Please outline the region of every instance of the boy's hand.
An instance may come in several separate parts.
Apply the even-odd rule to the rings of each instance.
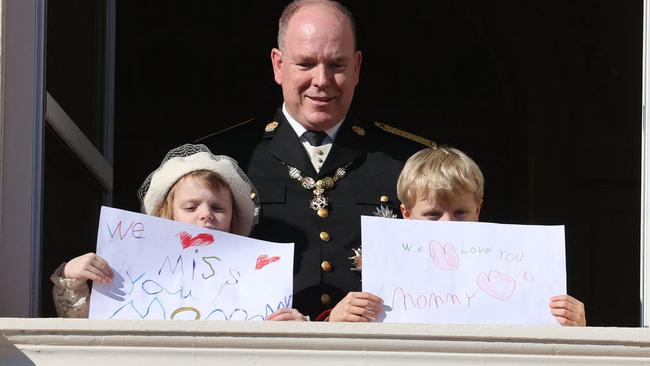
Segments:
[[[560,324],[564,326],[586,326],[586,317],[584,304],[570,295],[560,295],[552,297],[549,305],[551,312]]]
[[[89,253],[75,258],[66,263],[63,272],[64,278],[88,280],[97,281],[103,283],[110,283],[113,277],[113,273],[107,262],[102,258],[94,253]]]
[[[329,317],[329,322],[338,322],[342,321],[351,322],[368,322],[376,319],[378,314],[383,312],[382,306],[383,300],[377,296],[366,292],[349,292],[332,310]]]
[[[309,319],[297,310],[292,308],[284,308],[276,311],[268,316],[266,320],[273,321],[306,321]]]

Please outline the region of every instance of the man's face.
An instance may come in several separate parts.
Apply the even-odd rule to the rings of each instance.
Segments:
[[[309,6],[299,11],[291,18],[285,34],[283,50],[273,49],[271,55],[276,82],[282,86],[284,101],[289,114],[307,129],[323,131],[332,127],[345,117],[352,101],[355,87],[358,83],[361,61],[361,53],[355,50],[353,34],[350,25],[342,15],[328,7],[318,6]]]
[[[460,192],[444,200],[437,194],[432,194],[431,197],[418,199],[411,208],[407,208],[402,204],[400,207],[404,219],[428,220],[437,221],[478,221],[481,207],[481,202],[477,203],[473,193],[467,192]]]

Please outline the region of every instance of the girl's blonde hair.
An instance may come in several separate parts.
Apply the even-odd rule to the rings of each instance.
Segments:
[[[179,182],[190,177],[197,179],[202,185],[210,190],[213,194],[217,194],[223,190],[227,190],[231,198],[232,214],[232,218],[229,230],[231,233],[236,226],[237,228],[237,212],[234,197],[227,182],[225,181],[223,177],[213,171],[203,170],[198,170],[187,174],[177,180],[167,194],[163,203],[155,215],[163,218],[173,220],[173,202],[175,193]]]

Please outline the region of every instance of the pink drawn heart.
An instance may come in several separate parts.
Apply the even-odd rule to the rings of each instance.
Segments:
[[[516,283],[514,279],[508,275],[497,271],[490,271],[488,275],[484,271],[477,276],[477,286],[487,294],[500,300],[506,300],[511,297],[516,287]]]
[[[430,241],[429,246],[430,251],[430,255],[433,260],[433,265],[439,269],[452,271],[458,269],[459,265],[459,261],[457,253],[455,249],[451,244],[447,243],[443,246],[435,241]]]

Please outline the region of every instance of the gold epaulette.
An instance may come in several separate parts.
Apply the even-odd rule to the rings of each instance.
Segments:
[[[411,133],[391,126],[383,123],[378,122],[374,122],[375,126],[376,126],[387,132],[397,135],[416,142],[431,148],[437,148],[437,144],[433,141],[416,135]]]

